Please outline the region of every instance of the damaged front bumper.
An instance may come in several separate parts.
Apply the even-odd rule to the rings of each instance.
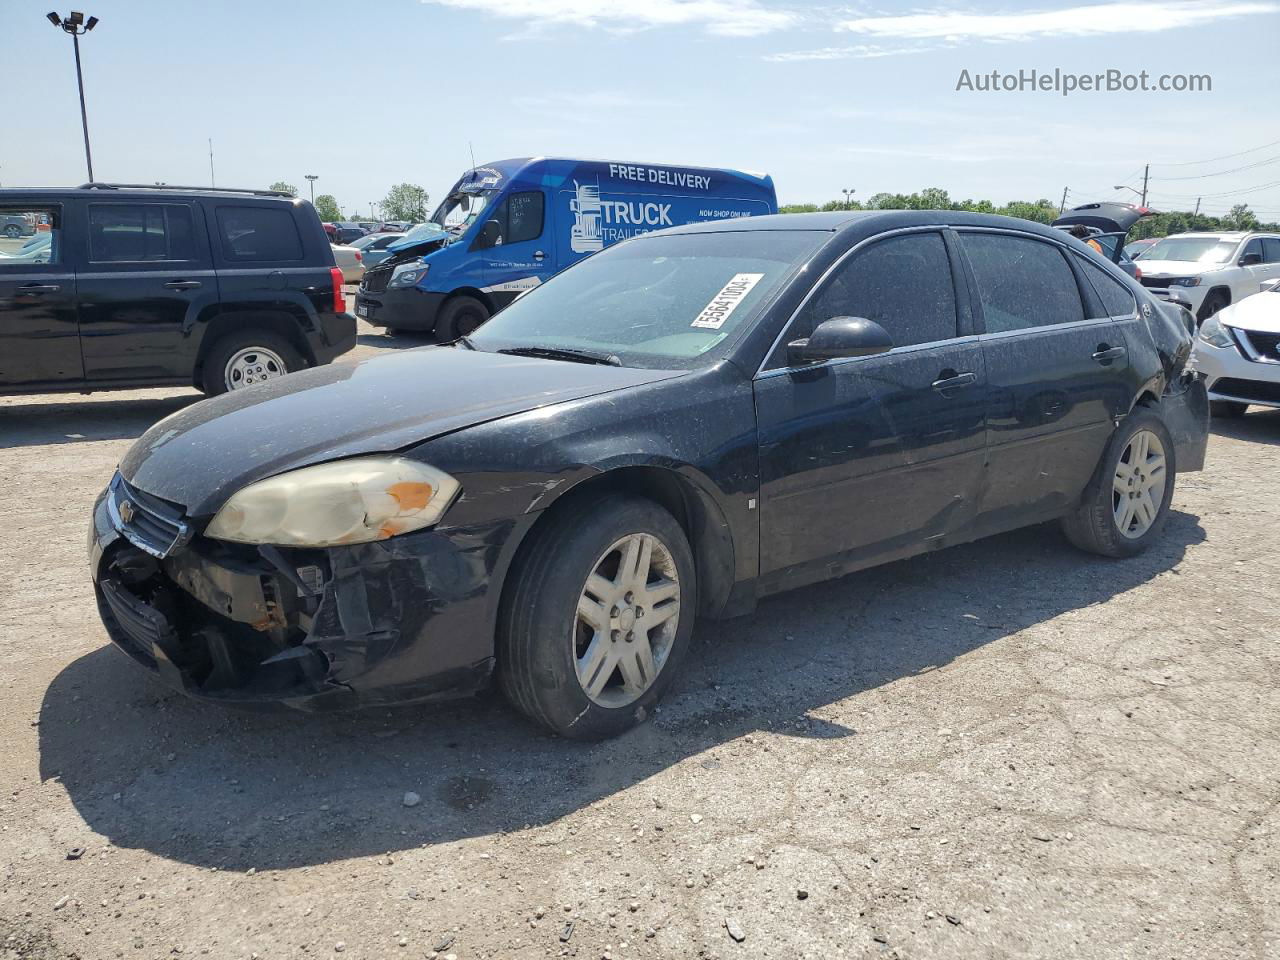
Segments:
[[[171,687],[201,698],[245,704],[279,703],[306,711],[421,701],[470,694],[489,683],[500,578],[494,574],[518,522],[504,521],[479,527],[424,531],[370,543],[322,549],[292,549],[231,544],[197,536],[178,508],[132,487],[118,475],[95,503],[90,544],[90,564],[101,617],[113,643]]]

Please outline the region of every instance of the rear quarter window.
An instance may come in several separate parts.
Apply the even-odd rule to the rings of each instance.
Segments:
[[[1088,280],[1096,292],[1108,317],[1129,317],[1137,311],[1137,302],[1131,291],[1121,282],[1093,264],[1078,257],[1077,262],[1082,268]]]
[[[299,261],[303,259],[303,246],[291,208],[277,207],[224,205],[216,207],[216,217],[223,257],[231,262],[280,262]]]

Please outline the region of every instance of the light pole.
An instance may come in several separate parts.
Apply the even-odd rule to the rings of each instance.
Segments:
[[[91,16],[86,19],[83,13],[72,11],[64,21],[56,12],[48,12],[47,17],[52,24],[72,36],[74,49],[77,80],[78,84],[83,133],[89,182],[94,181],[87,121],[87,116],[79,44],[79,36],[91,31],[99,22],[98,18]]]
[[[314,189],[314,182],[318,179],[318,175],[304,175],[310,184],[311,201],[314,207],[315,198]]]
[[[845,210],[851,209],[851,199],[856,190],[852,188],[846,188],[842,190],[845,197]]]
[[[1119,190],[1125,189],[1132,192],[1140,198],[1143,198],[1143,193],[1136,188],[1126,185],[1114,185],[1112,189]]]

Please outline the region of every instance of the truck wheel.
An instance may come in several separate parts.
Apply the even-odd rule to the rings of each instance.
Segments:
[[[1220,291],[1215,291],[1208,296],[1202,305],[1197,315],[1198,321],[1202,323],[1204,320],[1213,315],[1228,305],[1228,297]]]
[[[686,537],[672,515],[648,499],[612,493],[580,504],[576,510],[542,531],[515,571],[511,589],[505,594],[498,629],[498,679],[507,698],[526,715],[565,737],[597,741],[617,735],[642,721],[671,684],[690,643],[697,601],[694,562]]]
[[[1062,523],[1067,537],[1076,546],[1085,551],[1116,558],[1133,556],[1144,551],[1159,536],[1168,514],[1176,476],[1175,450],[1171,436],[1159,416],[1148,407],[1136,407],[1112,437],[1078,507],[1064,517]]]
[[[264,382],[304,368],[307,364],[296,348],[280,335],[269,331],[250,329],[231,333],[219,339],[206,353],[203,364],[201,389],[208,395],[212,396]]]
[[[21,235],[21,228],[16,225],[11,224],[4,227],[4,233],[7,238],[12,239],[18,239]]]
[[[482,302],[470,296],[460,295],[446,301],[436,321],[435,334],[437,342],[442,343],[452,342],[471,333],[488,319],[490,315],[488,310]]]
[[[1210,405],[1211,416],[1230,419],[1240,418],[1245,415],[1248,405],[1237,401],[1221,400],[1211,400]]]

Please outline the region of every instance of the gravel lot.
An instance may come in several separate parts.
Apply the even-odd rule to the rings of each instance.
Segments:
[[[1280,714],[1277,583],[1280,566],[1280,412],[1215,425],[1206,472],[1180,478],[1164,542],[1139,560],[1110,562],[1073,552],[1052,527],[1034,528],[769,599],[752,618],[700,626],[684,678],[654,721],[615,742],[590,746],[545,737],[492,696],[447,706],[341,716],[239,713],[191,702],[162,688],[106,644],[84,568],[90,504],[135,436],[197,395],[173,390],[0,400],[0,958],[348,957],[367,958],[703,957],[1122,958],[1280,957]],[[355,358],[411,344],[364,331]]]

